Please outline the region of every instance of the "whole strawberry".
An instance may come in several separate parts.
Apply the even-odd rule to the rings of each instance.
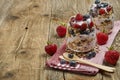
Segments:
[[[108,39],[108,35],[106,33],[100,32],[98,33],[97,34],[97,42],[99,45],[103,45],[107,43]]]
[[[110,50],[106,52],[105,57],[105,61],[110,64],[112,65],[116,65],[116,64],[118,60],[120,55],[119,52],[118,52],[114,50]]]
[[[55,53],[57,49],[57,45],[55,44],[53,44],[49,42],[48,43],[45,47],[45,49],[46,53],[50,55],[51,56]]]
[[[58,36],[60,37],[64,37],[66,34],[67,29],[66,28],[64,25],[61,25],[57,27],[56,31]]]

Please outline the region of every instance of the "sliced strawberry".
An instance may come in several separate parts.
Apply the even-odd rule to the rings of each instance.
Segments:
[[[100,15],[105,14],[105,10],[104,9],[100,9],[99,12]]]
[[[77,14],[75,18],[75,20],[79,21],[83,20],[83,16],[81,14]]]
[[[87,25],[86,23],[85,23],[83,23],[80,28],[80,30],[84,31],[85,29],[86,31]]]

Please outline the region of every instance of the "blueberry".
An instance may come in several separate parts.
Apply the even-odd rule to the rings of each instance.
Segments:
[[[60,62],[61,64],[65,64],[67,62],[65,60],[61,59]]]
[[[88,35],[90,32],[90,30],[86,30],[84,31],[80,31],[80,34],[84,34]]]
[[[89,16],[91,15],[87,15],[87,14],[83,16],[84,21],[85,20],[91,17]]]
[[[86,58],[89,59],[93,58],[92,57],[92,54],[90,52],[86,54]]]
[[[96,52],[91,52],[92,56],[95,57],[96,56]]]
[[[73,58],[75,56],[72,54],[68,54],[69,59],[70,58]]]
[[[100,0],[96,0],[95,3],[95,4],[99,4],[100,2]]]
[[[75,35],[75,33],[73,29],[70,29],[69,32],[69,34],[73,35],[74,37]]]
[[[101,8],[101,4],[97,4],[97,7],[98,9]]]
[[[70,60],[69,65],[75,67],[76,66],[76,62],[75,61],[71,61]]]
[[[86,54],[86,58],[89,59],[90,59],[96,56],[96,53],[94,52],[88,52],[90,53]]]
[[[108,3],[104,3],[104,7],[107,7],[108,5]]]

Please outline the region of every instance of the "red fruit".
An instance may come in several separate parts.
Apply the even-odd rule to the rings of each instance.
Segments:
[[[87,26],[87,24],[85,23],[83,23],[80,28],[80,30],[84,30],[82,31],[86,30]]]
[[[49,44],[45,46],[45,50],[47,54],[51,55],[51,56],[56,52],[57,48],[56,44]]]
[[[75,18],[75,20],[79,21],[83,20],[83,16],[81,14],[77,14]]]
[[[106,52],[105,57],[105,61],[108,63],[112,65],[115,65],[116,64],[118,60],[120,55],[119,52],[118,52],[114,50],[110,50]]]
[[[77,29],[81,27],[80,26],[79,24],[73,24],[73,27]]]
[[[94,25],[95,24],[91,21],[89,25],[89,28],[92,28]]]
[[[107,9],[108,12],[112,10],[112,7],[110,6],[108,6]]]
[[[108,41],[108,35],[104,33],[100,32],[97,34],[97,42],[99,45],[103,45],[107,43],[106,42]]]
[[[104,9],[100,9],[99,12],[100,15],[105,14],[105,10]]]
[[[64,37],[66,34],[66,27],[64,26],[58,26],[56,30],[58,36],[60,37]]]

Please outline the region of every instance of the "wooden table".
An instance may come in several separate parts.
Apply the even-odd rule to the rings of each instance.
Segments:
[[[90,76],[78,74],[71,73],[69,72],[56,70],[49,68],[45,67],[45,62],[51,57],[45,53],[44,48],[45,45],[48,40],[52,41],[58,45],[59,46],[64,39],[65,38],[58,38],[56,35],[56,28],[59,24],[59,21],[66,22],[67,22],[70,16],[74,15],[79,12],[83,14],[87,13],[91,4],[95,1],[93,0],[0,0],[0,80],[120,80],[120,60],[117,65],[115,73],[111,74],[105,73],[99,73],[95,76]],[[119,20],[120,18],[120,0],[105,0],[112,3],[114,7],[115,19],[115,20]],[[119,33],[116,38],[112,46],[117,50],[120,51],[120,44],[118,44],[120,41],[120,33]]]

